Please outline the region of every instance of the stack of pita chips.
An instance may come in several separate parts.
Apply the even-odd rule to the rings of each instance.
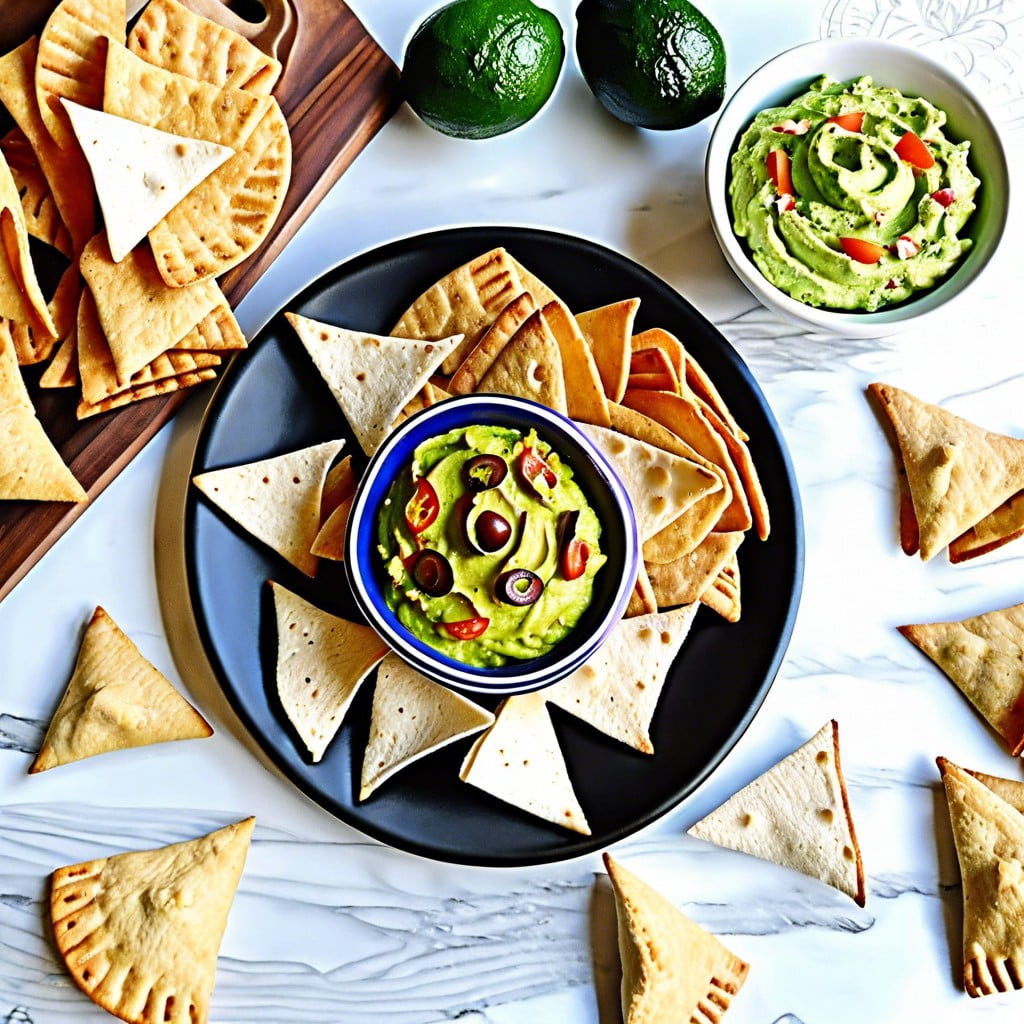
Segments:
[[[743,788],[687,831],[692,836],[794,869],[819,880],[849,895],[861,907],[867,900],[862,859],[854,830],[845,781],[840,766],[838,724],[833,721],[826,723],[810,740]]]
[[[900,632],[928,656],[966,696],[975,708],[1005,742],[1013,756],[1019,756],[1024,749],[1024,603],[955,621],[898,626]]]
[[[204,718],[142,654],[101,606],[96,608],[85,632],[71,680],[50,723],[41,748],[29,770],[34,773],[110,751],[176,740],[209,737],[213,731]]]
[[[1024,986],[1024,805],[1024,783],[964,769],[940,756],[937,761],[944,785],[963,886],[963,980],[966,991],[973,997],[1017,990]]]
[[[1024,533],[1024,440],[992,432],[890,385],[875,382],[868,388],[887,415],[894,436],[899,472],[899,518],[902,551],[927,561],[947,546],[950,562],[957,563],[993,551]]]
[[[621,996],[623,1024],[663,1024],[688,1021],[692,1024],[717,1024],[731,1006],[731,1002],[746,980],[750,965],[728,950],[717,938],[688,918],[661,894],[605,853],[603,859],[615,893],[619,951],[622,968]]]
[[[59,868],[53,874],[49,910],[57,947],[73,980],[97,1005],[130,1024],[206,1024],[220,946],[255,824],[251,817],[201,837],[151,850],[124,853]]]

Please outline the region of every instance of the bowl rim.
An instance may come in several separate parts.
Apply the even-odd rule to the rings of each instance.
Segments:
[[[622,618],[633,590],[641,550],[635,516],[626,487],[610,462],[573,419],[530,399],[494,393],[474,393],[451,396],[412,414],[392,432],[372,456],[359,479],[347,525],[344,545],[346,574],[356,603],[371,626],[402,659],[430,679],[459,690],[502,697],[529,692],[555,683],[582,665],[607,639],[617,622]],[[614,507],[621,511],[623,546],[614,556],[622,561],[623,572],[613,591],[613,599],[588,634],[574,629],[549,652],[529,661],[513,661],[502,667],[475,667],[444,655],[403,628],[367,584],[367,575],[375,579],[375,568],[364,561],[376,555],[375,522],[379,504],[370,500],[383,470],[395,458],[405,465],[417,444],[441,431],[432,425],[437,417],[453,414],[468,421],[443,428],[454,429],[482,420],[488,408],[506,414],[517,413],[538,421],[522,425],[547,430],[575,447],[591,462]],[[574,638],[576,642],[559,655],[560,648]]]
[[[852,337],[876,337],[915,327],[938,316],[953,301],[975,287],[999,249],[1009,217],[1011,190],[1007,150],[1000,128],[975,90],[935,58],[895,41],[874,37],[830,37],[798,44],[776,54],[754,69],[730,95],[713,129],[706,152],[704,183],[712,228],[724,256],[742,283],[762,302],[793,322]],[[983,243],[976,242],[960,264],[934,287],[895,307],[873,311],[847,311],[810,306],[793,298],[764,278],[733,229],[728,187],[731,179],[730,160],[738,137],[756,113],[776,102],[765,97],[783,91],[788,99],[798,94],[797,76],[808,85],[822,74],[831,73],[826,65],[830,52],[865,53],[865,62],[900,59],[943,81],[952,91],[958,93],[985,130],[965,137],[972,141],[982,134],[993,142],[995,164],[990,159],[983,168],[975,161],[971,169],[994,196]],[[900,72],[866,67],[860,72],[883,85],[902,77]],[[776,77],[778,70],[800,61],[808,71],[784,78]]]

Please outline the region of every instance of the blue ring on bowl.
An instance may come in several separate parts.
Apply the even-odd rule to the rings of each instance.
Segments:
[[[377,632],[408,663],[431,679],[461,690],[502,696],[533,691],[558,681],[582,665],[601,646],[624,613],[634,586],[638,568],[639,542],[632,505],[621,479],[596,446],[572,420],[536,402],[512,396],[475,394],[450,398],[413,414],[394,431],[371,458],[355,493],[345,539],[345,569],[357,606]],[[601,548],[608,560],[595,577],[592,601],[572,631],[548,653],[527,661],[516,661],[500,667],[474,667],[446,656],[408,631],[387,605],[383,594],[388,581],[377,546],[377,516],[392,484],[411,462],[414,450],[423,440],[471,425],[506,426],[526,432],[533,428],[570,467],[602,525]]]

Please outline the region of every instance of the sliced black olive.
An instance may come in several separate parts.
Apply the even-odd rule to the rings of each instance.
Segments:
[[[483,553],[491,553],[499,550],[505,546],[511,536],[512,528],[507,519],[498,513],[490,510],[483,510],[476,519],[473,530],[476,538],[469,538],[471,546]]]
[[[498,578],[495,585],[497,598],[506,603],[519,606],[531,605],[538,600],[544,589],[543,580],[535,573],[526,569],[519,568],[505,571]]]
[[[507,474],[508,466],[504,459],[497,455],[485,453],[476,456],[466,461],[463,466],[463,482],[470,491],[478,492],[490,489],[500,484]]]
[[[450,563],[441,553],[433,549],[425,548],[418,553],[412,565],[410,573],[417,587],[432,597],[442,597],[451,591],[454,582],[453,571]]]
[[[579,511],[575,509],[564,511],[559,515],[556,526],[556,538],[559,549],[563,549],[575,536],[579,517]]]

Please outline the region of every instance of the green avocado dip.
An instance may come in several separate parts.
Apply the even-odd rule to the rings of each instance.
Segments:
[[[974,198],[980,184],[967,165],[969,142],[952,142],[943,131],[947,115],[923,98],[903,96],[897,89],[876,86],[867,76],[842,84],[824,75],[790,105],[762,110],[744,132],[732,156],[730,193],[736,235],[745,239],[757,267],[770,282],[800,302],[819,307],[872,311],[904,300],[933,286],[956,265],[972,243],[960,234],[975,208]]]
[[[566,464],[532,431],[526,434],[511,428],[473,425],[429,439],[417,446],[409,471],[393,482],[378,517],[378,548],[390,581],[387,602],[406,629],[440,652],[469,666],[492,667],[545,654],[571,631],[591,602],[594,577],[606,560],[600,549],[601,524]]]

